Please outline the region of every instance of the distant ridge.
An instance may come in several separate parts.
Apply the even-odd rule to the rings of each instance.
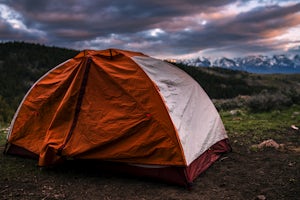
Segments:
[[[79,52],[77,51],[63,48],[53,47],[49,47],[44,45],[21,42],[6,42],[4,43],[0,43],[0,124],[9,122],[20,102],[25,94],[35,81],[52,68],[64,61],[75,56]]]
[[[232,59],[224,57],[213,60],[204,57],[200,57],[191,59],[182,59],[178,60],[174,59],[173,62],[184,64],[189,66],[204,67],[220,67],[229,69],[247,71],[247,72],[268,74],[275,73],[288,73],[286,74],[295,73],[300,73],[300,55],[297,54],[292,56],[284,55],[263,56],[263,55],[254,56],[250,56],[237,58]]]
[[[0,129],[3,124],[7,125],[11,120],[19,104],[30,87],[45,73],[59,64],[75,56],[79,51],[62,48],[52,47],[36,44],[21,42],[10,42],[6,43],[0,43]],[[267,93],[277,93],[282,91],[286,93],[292,93],[294,101],[298,101],[299,79],[300,74],[276,74],[272,75],[254,74],[236,70],[231,70],[231,68],[205,67],[193,67],[182,64],[175,63],[178,67],[182,69],[192,76],[203,88],[212,99],[229,99],[241,96],[251,96],[259,94],[263,91],[267,91]]]

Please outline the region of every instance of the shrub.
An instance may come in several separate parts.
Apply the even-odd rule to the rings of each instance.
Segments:
[[[240,96],[230,99],[214,99],[212,100],[215,106],[218,110],[229,110],[241,108],[245,107],[245,103],[247,98],[249,98],[249,96],[245,96],[239,95]]]
[[[268,91],[264,90],[260,93],[260,94],[249,97],[246,102],[246,107],[247,107],[253,112],[268,111],[276,109],[280,109],[283,107],[289,106],[293,104],[294,103],[291,97],[292,96],[290,96],[283,92],[279,91],[275,93],[268,93]]]

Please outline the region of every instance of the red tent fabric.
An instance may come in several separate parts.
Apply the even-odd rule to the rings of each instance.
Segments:
[[[97,51],[85,50],[73,58],[52,69],[35,83],[25,96],[14,117],[8,137],[7,153],[16,154],[37,158],[40,166],[46,166],[58,164],[69,158],[81,160],[99,160],[104,167],[109,162],[110,169],[115,168],[136,174],[155,177],[182,184],[190,184],[202,172],[218,159],[221,153],[228,152],[230,148],[225,130],[219,115],[211,101],[202,88],[186,73],[174,66],[160,60],[145,55],[141,53],[114,49]]]

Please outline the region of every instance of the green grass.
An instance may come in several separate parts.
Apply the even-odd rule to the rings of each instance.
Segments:
[[[6,127],[0,127],[1,128],[0,131],[0,147],[5,145],[6,141],[7,132]]]
[[[233,114],[231,112],[233,111],[219,111],[230,139],[231,139],[233,143],[236,139],[241,145],[247,145],[255,144],[267,139],[273,139],[279,141],[279,142],[287,139],[293,141],[300,139],[295,135],[289,135],[289,132],[292,130],[291,125],[295,125],[300,128],[300,105],[294,105],[288,108],[279,110],[274,110],[270,112],[258,112],[254,113],[250,112],[245,109],[235,110]],[[6,142],[6,138],[7,132],[6,127],[2,126],[0,132],[0,146],[4,146]]]
[[[266,112],[252,113],[245,110],[236,110],[236,114],[231,114],[230,111],[221,111],[220,114],[226,127],[229,132],[237,132],[241,133],[254,131],[260,133],[270,130],[278,131],[283,129],[288,128],[293,124],[300,124],[300,105],[294,105],[289,108],[281,110],[275,110],[270,112]]]
[[[231,111],[221,111],[220,114],[222,118],[224,124],[230,138],[234,140],[238,140],[242,145],[246,145],[255,144],[267,139],[273,139],[279,142],[285,140],[288,136],[289,140],[300,140],[294,135],[288,135],[292,130],[291,125],[296,125],[298,128],[300,125],[300,105],[294,105],[288,108],[280,110],[274,110],[269,112],[265,112],[253,113],[246,110],[235,110],[233,115]]]

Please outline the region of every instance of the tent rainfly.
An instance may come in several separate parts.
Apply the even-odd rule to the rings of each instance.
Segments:
[[[108,166],[111,170],[143,176],[154,177],[170,182],[188,186],[204,171],[219,158],[221,154],[231,150],[225,130],[219,114],[208,96],[198,83],[186,73],[173,65],[140,53],[116,49],[106,50],[86,50],[49,71],[35,83],[27,93],[14,116],[7,139],[6,153],[16,155],[27,156],[38,159],[39,166],[46,166],[59,164],[69,159],[85,161],[99,161],[100,166]]]

